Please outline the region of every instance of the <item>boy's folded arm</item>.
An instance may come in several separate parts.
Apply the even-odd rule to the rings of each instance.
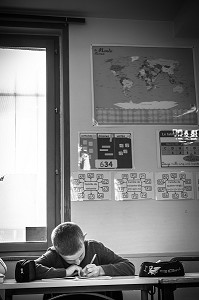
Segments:
[[[132,263],[127,260],[119,262],[118,262],[114,264],[110,264],[102,265],[101,267],[103,268],[105,275],[112,276],[131,276],[135,274],[135,267]]]
[[[41,264],[36,263],[36,279],[40,279],[57,278],[62,278],[66,276],[66,269],[64,268],[56,268],[50,267],[50,268],[45,266]]]
[[[131,276],[135,274],[135,268],[134,264],[129,261],[129,260],[118,255],[113,252],[113,251],[106,247],[101,243],[100,244],[100,253],[102,254],[101,259],[99,262],[99,265],[101,265],[105,273],[105,275],[110,276]]]
[[[69,266],[66,270],[66,275],[65,275],[66,277],[75,276],[81,276],[82,272],[82,268],[80,266],[76,265],[73,265]]]

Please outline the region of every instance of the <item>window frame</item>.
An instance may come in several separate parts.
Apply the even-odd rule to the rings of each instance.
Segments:
[[[19,47],[17,46],[46,48],[47,64],[47,97],[47,147],[46,151],[47,157],[47,242],[24,242],[0,243],[0,254],[8,255],[17,254],[24,255],[31,252],[31,255],[39,255],[51,245],[51,240],[50,238],[53,228],[61,222],[66,220],[70,220],[70,139],[69,107],[68,58],[68,28],[66,25],[64,29],[34,28],[12,28],[8,27],[0,28],[0,46],[8,46]]]

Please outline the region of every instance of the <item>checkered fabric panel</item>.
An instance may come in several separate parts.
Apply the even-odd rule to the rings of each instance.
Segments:
[[[99,125],[114,125],[118,124],[122,125],[127,124],[170,124],[197,125],[198,121],[197,120],[197,113],[195,112],[186,114],[187,110],[179,109],[172,110],[160,109],[149,109],[151,110],[143,109],[135,109],[137,110],[129,109],[103,108],[96,108],[95,113],[95,123]]]

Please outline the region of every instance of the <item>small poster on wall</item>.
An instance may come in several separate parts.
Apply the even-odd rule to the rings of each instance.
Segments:
[[[193,175],[191,172],[190,172],[156,172],[155,175],[155,184],[156,196],[156,200],[181,200],[194,199]]]
[[[174,129],[172,130],[164,130],[159,132],[159,136],[160,158],[160,163],[161,167],[199,167],[199,129],[186,130],[178,129]]]
[[[115,195],[115,200],[141,200],[154,199],[154,188],[153,173],[151,172],[119,172],[115,173],[114,183]]]
[[[198,124],[197,115],[197,104],[195,87],[193,48],[158,47],[109,45],[92,45],[91,50],[92,61],[93,97],[93,125],[118,125],[141,124]]]
[[[82,201],[89,200],[87,201],[98,200],[111,200],[111,176],[110,172],[73,172],[71,176],[71,200],[74,201]]]
[[[114,169],[133,169],[132,150],[132,137],[131,133],[101,133],[87,132],[85,133],[79,133],[79,155],[78,162],[79,170],[105,169],[109,170]]]

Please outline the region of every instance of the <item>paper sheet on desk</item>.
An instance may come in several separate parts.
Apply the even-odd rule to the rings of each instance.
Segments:
[[[100,276],[96,277],[76,277],[76,280],[80,280],[84,279],[89,280],[101,280],[112,279],[112,277],[110,276]]]
[[[70,280],[108,280],[113,278],[110,276],[106,276],[90,277],[81,277],[75,276],[77,277],[70,277],[58,278],[42,279],[42,281],[46,281],[61,280],[65,280],[63,279]]]

